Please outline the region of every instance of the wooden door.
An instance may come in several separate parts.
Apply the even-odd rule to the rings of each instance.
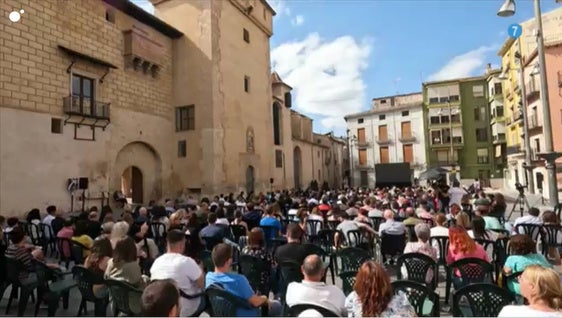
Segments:
[[[360,149],[359,152],[359,164],[360,166],[364,166],[367,165],[367,150],[365,149]]]
[[[403,145],[403,161],[406,162],[413,163],[413,145]]]
[[[411,122],[407,121],[409,122],[402,122],[401,125],[401,134],[402,138],[410,138],[412,135],[411,126]]]
[[[378,134],[379,140],[387,140],[388,138],[388,136],[387,125],[382,125],[378,126]]]
[[[380,163],[389,163],[389,151],[388,147],[380,147]]]
[[[357,140],[360,144],[361,143],[365,142],[366,138],[365,137],[365,128],[359,128],[357,131]]]

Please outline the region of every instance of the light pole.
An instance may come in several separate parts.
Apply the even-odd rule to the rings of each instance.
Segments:
[[[541,88],[540,95],[543,114],[543,132],[545,143],[545,149],[544,153],[539,154],[546,162],[546,166],[548,177],[550,204],[553,206],[558,204],[558,193],[556,175],[556,165],[555,160],[562,155],[562,154],[553,151],[553,142],[551,122],[551,117],[549,103],[549,97],[547,83],[547,79],[543,32],[540,0],[534,0],[534,8],[535,18],[537,25],[537,51],[539,60]],[[499,17],[507,17],[512,16],[515,12],[515,0],[506,0],[497,13]]]
[[[452,115],[452,112],[451,103],[449,99],[447,99],[448,104],[449,120],[449,125],[450,151],[450,155],[452,168],[451,172],[455,174],[454,178],[451,174],[449,182],[450,181],[452,185],[452,180],[456,179],[456,163],[454,159],[454,155],[453,136]]]

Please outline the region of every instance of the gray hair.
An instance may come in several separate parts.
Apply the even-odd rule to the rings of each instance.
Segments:
[[[430,236],[430,228],[428,224],[424,223],[418,223],[414,228],[416,235],[419,241],[426,242],[429,240]]]
[[[112,229],[111,236],[111,238],[118,239],[120,239],[126,236],[127,236],[129,229],[129,225],[128,223],[124,221],[120,221],[120,222],[115,223]]]
[[[323,269],[323,263],[321,259],[318,255],[314,254],[307,256],[304,261],[302,267],[302,269],[305,275],[310,276],[315,276],[321,274],[321,273]]]

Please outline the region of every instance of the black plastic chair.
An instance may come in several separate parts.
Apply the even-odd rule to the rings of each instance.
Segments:
[[[239,242],[240,238],[241,237],[246,236],[246,229],[245,227],[241,225],[237,225],[233,224],[234,225],[230,225],[230,230],[232,238],[234,242]]]
[[[280,273],[281,282],[280,283],[280,290],[281,296],[283,303],[286,295],[286,291],[289,284],[293,282],[300,282],[304,279],[301,269],[301,264],[289,261],[285,261],[278,264],[278,269]]]
[[[447,269],[446,290],[445,303],[448,304],[450,293],[451,285],[455,286],[455,290],[459,289],[467,285],[479,283],[490,283],[494,281],[493,274],[494,270],[491,264],[481,259],[475,258],[463,258],[448,265]],[[460,278],[455,275],[456,269],[460,272]],[[452,281],[454,277],[456,281]]]
[[[418,317],[439,317],[440,315],[439,295],[427,286],[414,281],[406,280],[402,280],[391,282],[395,296],[400,291],[405,293],[409,302],[414,308]],[[432,306],[428,313],[425,308],[426,301],[431,301]]]
[[[45,250],[45,242],[42,231],[40,225],[31,222],[29,223],[25,223],[25,230],[33,245],[43,247]]]
[[[353,247],[347,247],[339,251],[339,255],[341,260],[342,265],[341,272],[357,272],[363,263],[371,258],[368,252],[362,249]]]
[[[319,231],[323,229],[323,222],[319,220],[307,220],[306,223],[306,233],[307,241],[311,243],[316,243],[318,240],[318,235]]]
[[[482,246],[486,252],[489,257],[490,263],[494,265],[494,271],[496,275],[497,276],[502,269],[503,265],[504,264],[499,264],[498,261],[497,245],[495,241],[488,240],[484,239],[474,239],[474,241]]]
[[[264,295],[269,295],[271,278],[268,274],[269,279],[266,281],[262,281],[262,273],[267,272],[269,273],[271,265],[266,259],[264,259],[249,255],[240,255],[238,261],[238,266],[240,274],[244,275],[248,280],[253,289],[257,294]]]
[[[12,285],[11,292],[8,301],[5,314],[8,316],[13,299],[18,299],[18,311],[17,316],[23,316],[30,296],[33,297],[33,291],[39,286],[38,281],[34,281],[25,279],[20,279],[20,273],[23,268],[23,264],[19,261],[12,258],[6,257],[5,261],[6,277],[6,286]],[[17,294],[19,289],[20,294],[19,299]]]
[[[108,294],[106,297],[100,298],[96,296],[93,290],[94,285],[104,285],[104,276],[98,275],[82,266],[74,266],[72,270],[73,275],[78,285],[78,288],[81,294],[81,300],[78,311],[77,316],[81,316],[83,313],[87,315],[87,302],[94,302],[94,316],[106,316],[106,311],[109,300]]]
[[[331,264],[333,265],[334,271],[336,273],[338,272],[337,259],[338,249],[335,243],[335,234],[339,231],[332,229],[323,229],[318,232],[318,242],[323,250],[326,252],[326,255],[329,255]]]
[[[56,240],[56,244],[59,256],[59,264],[64,263],[66,268],[69,268],[70,263],[72,260],[72,253],[71,251],[72,241],[71,239],[63,238],[57,238]],[[68,251],[68,254],[64,251]]]
[[[541,233],[542,250],[542,254],[546,257],[548,257],[548,248],[557,248],[562,247],[562,243],[558,241],[559,234],[562,233],[562,226],[555,224],[549,225],[543,225]]]
[[[78,242],[73,240],[71,240],[71,245],[70,250],[71,254],[71,258],[74,262],[74,265],[81,265],[84,263],[85,257],[85,251],[89,251],[89,248]]]
[[[384,218],[382,217],[369,217],[370,220],[373,225],[373,230],[377,231],[378,232],[380,224],[384,222]]]
[[[404,280],[401,269],[403,265],[406,269],[407,275],[407,280],[416,282],[428,287],[432,290],[436,290],[438,283],[438,264],[430,257],[421,253],[408,253],[400,256],[397,260],[397,280]],[[429,283],[426,281],[427,275],[430,270],[434,273]]]
[[[434,237],[430,237],[430,242],[433,247],[435,241],[438,249],[439,255],[437,262],[438,266],[438,269],[440,265],[441,266],[445,267],[446,265],[446,256],[448,252],[449,246],[449,237],[447,236],[432,236]]]
[[[156,222],[151,222],[150,225],[152,236],[158,248],[160,253],[161,253],[165,250],[167,242],[166,241],[166,226],[164,223]]]
[[[342,314],[337,314],[323,307],[317,306],[318,305],[306,304],[299,304],[289,307],[289,313],[290,317],[297,317],[303,312],[306,310],[315,310],[319,313],[324,317],[340,317],[341,315]]]
[[[346,296],[352,292],[353,292],[356,280],[357,272],[355,271],[349,271],[345,272],[340,272],[339,276],[342,281],[342,289],[344,293]]]
[[[392,235],[384,233],[381,233],[380,244],[381,252],[383,260],[383,263],[387,263],[388,260],[398,256],[402,255],[406,244],[406,234],[398,235]]]
[[[208,287],[207,287],[205,292],[208,298],[210,305],[212,313],[211,317],[237,317],[237,309],[253,309],[246,299],[243,299],[232,294],[223,289],[220,285],[214,284]],[[262,316],[267,316],[267,313],[264,312],[266,306],[262,306]]]
[[[530,224],[522,223],[524,224],[519,224],[515,227],[515,231],[519,234],[524,234],[530,236],[535,243],[537,242],[541,233],[542,225],[536,224]]]
[[[131,306],[130,302],[131,298],[135,299],[138,297],[139,301],[139,305],[141,302],[141,298],[143,291],[123,281],[109,279],[104,282],[109,289],[111,305],[112,303],[113,316],[117,317],[120,313],[130,317],[133,316],[139,316],[141,312],[135,312]]]
[[[465,286],[456,291],[453,296],[453,306],[452,311],[454,317],[497,317],[504,306],[512,304],[515,300],[512,294],[506,290],[493,284],[480,283]],[[466,299],[467,306],[463,304],[463,298]]]
[[[39,225],[42,235],[42,246],[46,254],[47,250],[50,250],[52,256],[53,255],[54,255],[56,251],[56,236],[53,231],[52,227],[47,224],[42,223]]]
[[[35,316],[37,316],[42,302],[46,302],[48,306],[48,316],[51,317],[55,315],[57,308],[58,310],[59,301],[62,296],[63,302],[63,308],[68,310],[69,302],[69,294],[71,289],[77,286],[77,283],[72,279],[64,279],[65,275],[72,274],[69,272],[65,273],[49,268],[44,262],[34,261],[36,271],[38,287],[37,288],[37,300],[35,308]]]

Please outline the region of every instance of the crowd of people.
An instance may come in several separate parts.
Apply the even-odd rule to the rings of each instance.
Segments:
[[[487,195],[478,187],[473,195],[455,181],[450,188],[441,184],[430,187],[369,189],[351,189],[327,191],[280,191],[263,194],[222,195],[197,201],[190,197],[132,208],[122,200],[115,201],[116,207],[103,206],[99,212],[97,207],[70,217],[54,206],[49,206],[43,219],[38,209],[31,210],[24,219],[0,216],[1,257],[21,261],[20,280],[36,280],[34,261],[42,262],[54,270],[66,271],[65,264],[54,263],[44,256],[54,247],[40,243],[67,239],[83,247],[83,266],[101,278],[123,281],[143,291],[142,297],[130,299],[131,310],[140,316],[189,316],[198,315],[209,308],[204,292],[206,288],[217,286],[247,302],[247,308],[238,308],[237,316],[259,316],[261,307],[267,307],[269,316],[283,315],[285,305],[291,307],[301,304],[315,305],[339,316],[362,317],[379,316],[384,317],[397,316],[412,317],[418,315],[405,293],[393,291],[387,267],[393,265],[392,257],[385,263],[380,260],[367,260],[358,268],[352,292],[346,295],[341,287],[326,283],[326,263],[315,251],[314,237],[323,228],[334,228],[333,244],[329,252],[337,251],[348,246],[367,246],[379,237],[402,235],[407,238],[402,253],[421,253],[436,261],[443,259],[447,265],[466,258],[477,258],[491,263],[495,256],[479,242],[486,241],[509,240],[510,252],[502,266],[503,274],[521,273],[518,280],[508,282],[507,288],[513,293],[526,299],[527,305],[507,306],[499,313],[502,317],[525,316],[562,316],[562,293],[559,274],[551,268],[560,261],[560,252],[555,246],[542,249],[548,253],[537,253],[537,238],[519,230],[520,225],[561,225],[555,212],[530,208],[525,215],[512,222],[504,219],[507,206],[502,194]],[[249,255],[265,261],[268,270],[262,271],[259,286],[252,286],[247,277],[234,271],[235,261],[239,255]],[[290,262],[301,265],[303,280],[283,286],[279,269],[280,264]],[[101,283],[92,287],[98,298],[112,297],[108,287]],[[436,241],[436,237],[447,237],[449,244],[444,256]],[[70,247],[65,245],[58,253],[61,258],[72,258]],[[321,316],[317,309],[302,311],[301,316]],[[428,285],[440,273],[429,270],[426,277]],[[457,271],[453,278],[456,287],[462,285],[461,274]],[[96,304],[96,315],[105,315],[105,306]],[[357,230],[364,234],[360,239],[347,234]],[[205,251],[210,253],[211,267],[204,260]],[[407,280],[407,270],[400,268],[403,278]],[[267,242],[281,242],[272,249]],[[558,231],[557,241],[562,244],[562,235]]]

